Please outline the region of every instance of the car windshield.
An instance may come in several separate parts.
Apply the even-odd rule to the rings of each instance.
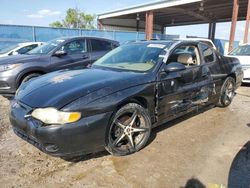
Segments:
[[[50,41],[45,44],[33,49],[34,50],[29,51],[27,54],[33,55],[37,55],[39,54],[43,55],[44,54],[48,54],[52,51],[60,44],[64,42],[66,40],[60,39],[57,39]]]
[[[157,63],[157,62],[161,61],[166,53],[167,49],[171,46],[172,43],[168,42],[170,43],[159,44],[155,43],[150,44],[148,43],[134,43],[123,45],[113,50],[101,58],[93,64],[93,67],[97,66],[109,68],[122,69],[132,71],[146,72],[153,68]]]
[[[1,48],[0,50],[0,54],[4,54],[7,53],[16,48],[20,45],[16,44],[14,45],[12,45],[5,48]]]
[[[250,55],[250,45],[243,45],[245,46],[240,46],[236,48],[229,53],[229,55],[234,55],[245,56],[243,55],[248,56]]]

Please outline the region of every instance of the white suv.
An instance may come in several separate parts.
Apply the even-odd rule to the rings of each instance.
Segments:
[[[10,56],[13,55],[24,54],[37,47],[43,44],[42,42],[26,42],[24,43],[18,43],[14,45],[12,45],[8,47],[0,49],[0,57]]]
[[[250,44],[243,44],[245,45],[241,45],[231,51],[228,55],[229,56],[238,58],[242,66],[244,73],[244,77],[242,82],[245,83],[250,83]]]

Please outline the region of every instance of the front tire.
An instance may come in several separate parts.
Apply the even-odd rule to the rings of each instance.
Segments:
[[[236,86],[235,79],[231,77],[227,77],[222,86],[219,100],[217,104],[217,106],[222,107],[226,107],[230,105],[232,101],[234,96],[235,96],[235,92]]]
[[[42,75],[38,73],[32,73],[27,75],[21,80],[21,81],[20,85],[24,83],[29,81],[30,80],[40,76]]]
[[[106,150],[113,155],[122,156],[126,155],[131,154],[138,151],[144,147],[148,141],[151,131],[151,121],[147,110],[138,104],[134,103],[129,103],[118,110],[113,117],[107,130],[106,137]]]

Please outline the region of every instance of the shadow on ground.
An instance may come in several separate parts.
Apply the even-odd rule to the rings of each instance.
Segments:
[[[240,86],[245,87],[250,87],[250,83],[242,83],[242,85]]]
[[[228,181],[228,188],[250,188],[250,141],[248,141],[241,149],[235,157],[231,165]],[[248,123],[247,126],[250,127],[250,123]]]
[[[170,128],[175,125],[180,123],[193,117],[200,114],[205,112],[215,107],[213,106],[215,105],[210,105],[206,107],[205,107],[202,109],[200,109],[196,111],[191,112],[183,116],[168,122],[157,127],[152,130],[151,135],[150,137],[147,145],[148,145],[153,142],[153,141],[156,137],[158,133],[169,128]]]
[[[193,178],[189,179],[184,187],[179,187],[182,188],[206,188],[206,187],[202,182],[201,183],[198,179]]]
[[[87,161],[91,159],[99,158],[109,155],[109,153],[108,152],[104,150],[105,151],[96,152],[98,153],[93,153],[85,155],[73,157],[61,157],[61,159],[62,159],[69,162],[76,163],[84,161]]]
[[[199,110],[195,111],[171,121],[161,125],[157,127],[152,130],[151,135],[147,144],[146,147],[152,143],[156,137],[158,133],[171,127],[179,123],[195,116],[199,114],[203,113],[208,110],[213,108],[214,106],[215,105],[211,105]],[[74,157],[62,157],[63,160],[75,163],[83,161],[86,161],[94,158],[98,158],[103,157],[108,155],[110,154],[106,151],[102,151],[100,152],[94,153],[82,156]]]

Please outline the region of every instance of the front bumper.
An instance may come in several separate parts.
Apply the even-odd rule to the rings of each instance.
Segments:
[[[15,93],[17,88],[16,87],[16,76],[13,74],[9,74],[5,72],[0,72],[0,95],[8,96],[16,94]]]
[[[249,68],[245,70],[244,71],[244,77],[242,81],[244,83],[250,83],[250,68]]]
[[[71,124],[59,125],[43,126],[42,123],[32,118],[25,118],[25,115],[29,114],[33,109],[26,105],[19,102],[14,101],[11,106],[10,117],[10,121],[13,127],[14,132],[20,137],[25,140],[32,144],[39,149],[44,152],[53,156],[64,157],[71,157],[94,152],[100,151],[104,149],[105,141],[105,135],[107,126],[112,113],[110,112],[96,115],[84,118],[77,122]]]

